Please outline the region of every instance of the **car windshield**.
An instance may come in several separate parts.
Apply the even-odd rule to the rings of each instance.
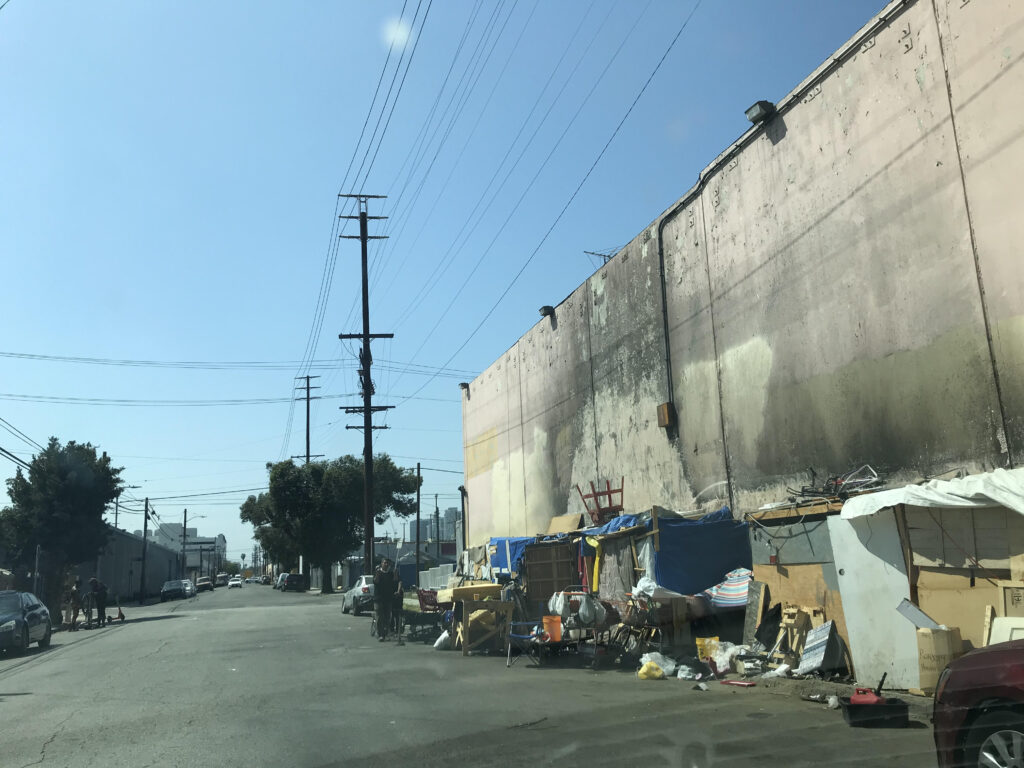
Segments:
[[[1024,666],[1003,655],[988,671],[975,654],[1024,634],[1024,0],[347,0],[287,2],[0,0],[0,589],[34,594],[41,607],[1,638],[2,765],[422,765],[863,766],[1024,768]]]
[[[22,606],[20,594],[0,595],[0,615],[15,613],[20,613]]]

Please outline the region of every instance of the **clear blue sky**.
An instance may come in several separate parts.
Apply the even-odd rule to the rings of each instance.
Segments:
[[[345,240],[333,251],[338,191],[389,195],[370,210],[393,217],[372,227],[391,236],[371,249],[373,330],[397,335],[375,345],[376,377],[378,402],[400,403],[376,443],[406,465],[461,470],[460,382],[487,367],[538,319],[537,307],[561,301],[596,268],[584,251],[609,249],[626,243],[694,184],[699,170],[747,128],[743,112],[754,100],[782,98],[884,5],[881,0],[704,0],[564,217],[543,239],[692,10],[693,0],[408,0],[273,2],[11,0],[0,11],[0,244],[3,328],[0,350],[0,416],[34,439],[88,440],[111,454],[140,499],[265,486],[265,462],[304,451],[304,409],[288,403],[313,328],[324,398],[313,405],[313,453],[360,453],[361,435],[337,409],[358,391],[352,350],[339,343],[337,333],[358,331],[358,242]],[[251,549],[250,531],[236,515],[245,491],[153,502],[161,519],[178,522],[186,505],[204,536],[224,532],[232,558]],[[9,353],[128,360],[280,363],[264,366],[204,368],[101,365],[11,357]],[[424,494],[441,493],[440,508],[456,504],[460,475],[426,471]],[[478,332],[471,334],[535,249],[536,256]],[[29,459],[32,447],[0,428],[0,445]],[[326,302],[318,304],[324,267],[337,256]],[[214,405],[128,405],[124,401],[215,401]],[[13,463],[0,458],[0,477],[13,474]],[[68,402],[67,398],[115,400],[117,404]],[[10,396],[54,397],[59,401],[30,402]]]

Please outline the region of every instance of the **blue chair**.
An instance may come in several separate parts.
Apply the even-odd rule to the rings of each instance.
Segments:
[[[509,623],[508,638],[508,649],[507,668],[511,667],[519,657],[525,654],[535,666],[541,666],[540,662],[542,649],[539,643],[543,632],[541,619],[534,621],[514,621]],[[520,651],[514,659],[512,655],[513,645]]]

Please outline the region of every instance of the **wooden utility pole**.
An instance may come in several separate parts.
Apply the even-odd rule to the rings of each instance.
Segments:
[[[148,534],[149,502],[147,496],[144,503],[144,520],[143,539],[141,561],[140,571],[139,604],[142,605],[146,597],[146,563]]]
[[[300,379],[305,379],[305,387],[299,386],[299,390],[305,390],[306,417],[305,450],[305,462],[307,465],[312,457],[322,457],[322,454],[312,456],[310,450],[310,401],[313,399],[321,399],[317,397],[310,397],[311,389],[321,389],[317,386],[310,386],[311,379],[321,377],[317,376],[306,375],[298,377]],[[300,456],[293,456],[290,458],[303,458]]]
[[[416,499],[416,583],[419,584],[421,535],[420,530],[421,526],[420,519],[421,483],[421,471],[420,462],[417,462],[416,472],[417,474]]]
[[[372,434],[374,429],[386,429],[386,426],[373,426],[372,413],[386,410],[394,406],[372,406],[374,387],[371,375],[372,356],[370,350],[370,339],[393,338],[393,334],[370,334],[367,242],[372,239],[387,239],[383,236],[369,236],[368,231],[368,219],[380,220],[388,217],[367,215],[367,200],[372,199],[383,199],[387,196],[355,194],[344,194],[338,196],[357,199],[359,216],[341,216],[342,219],[358,219],[361,233],[357,236],[338,235],[346,239],[359,239],[361,243],[362,334],[339,334],[339,339],[358,339],[362,341],[360,353],[360,382],[363,400],[362,407],[343,407],[344,413],[355,414],[362,413],[363,425],[347,425],[346,429],[362,429],[364,433],[364,529],[365,533],[363,570],[365,574],[373,573],[374,510],[373,505],[373,461]]]

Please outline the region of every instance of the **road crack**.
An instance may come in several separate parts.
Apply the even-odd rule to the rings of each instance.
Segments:
[[[62,734],[68,721],[76,714],[73,712],[62,721],[58,725],[54,732],[43,744],[40,750],[40,755],[39,759],[24,766],[21,768],[29,768],[30,766],[39,765],[43,763],[46,757],[46,751],[49,746],[56,738]]]
[[[143,660],[155,655],[161,651],[168,644],[169,640],[164,638],[157,647],[152,651],[138,658],[139,661]]]

